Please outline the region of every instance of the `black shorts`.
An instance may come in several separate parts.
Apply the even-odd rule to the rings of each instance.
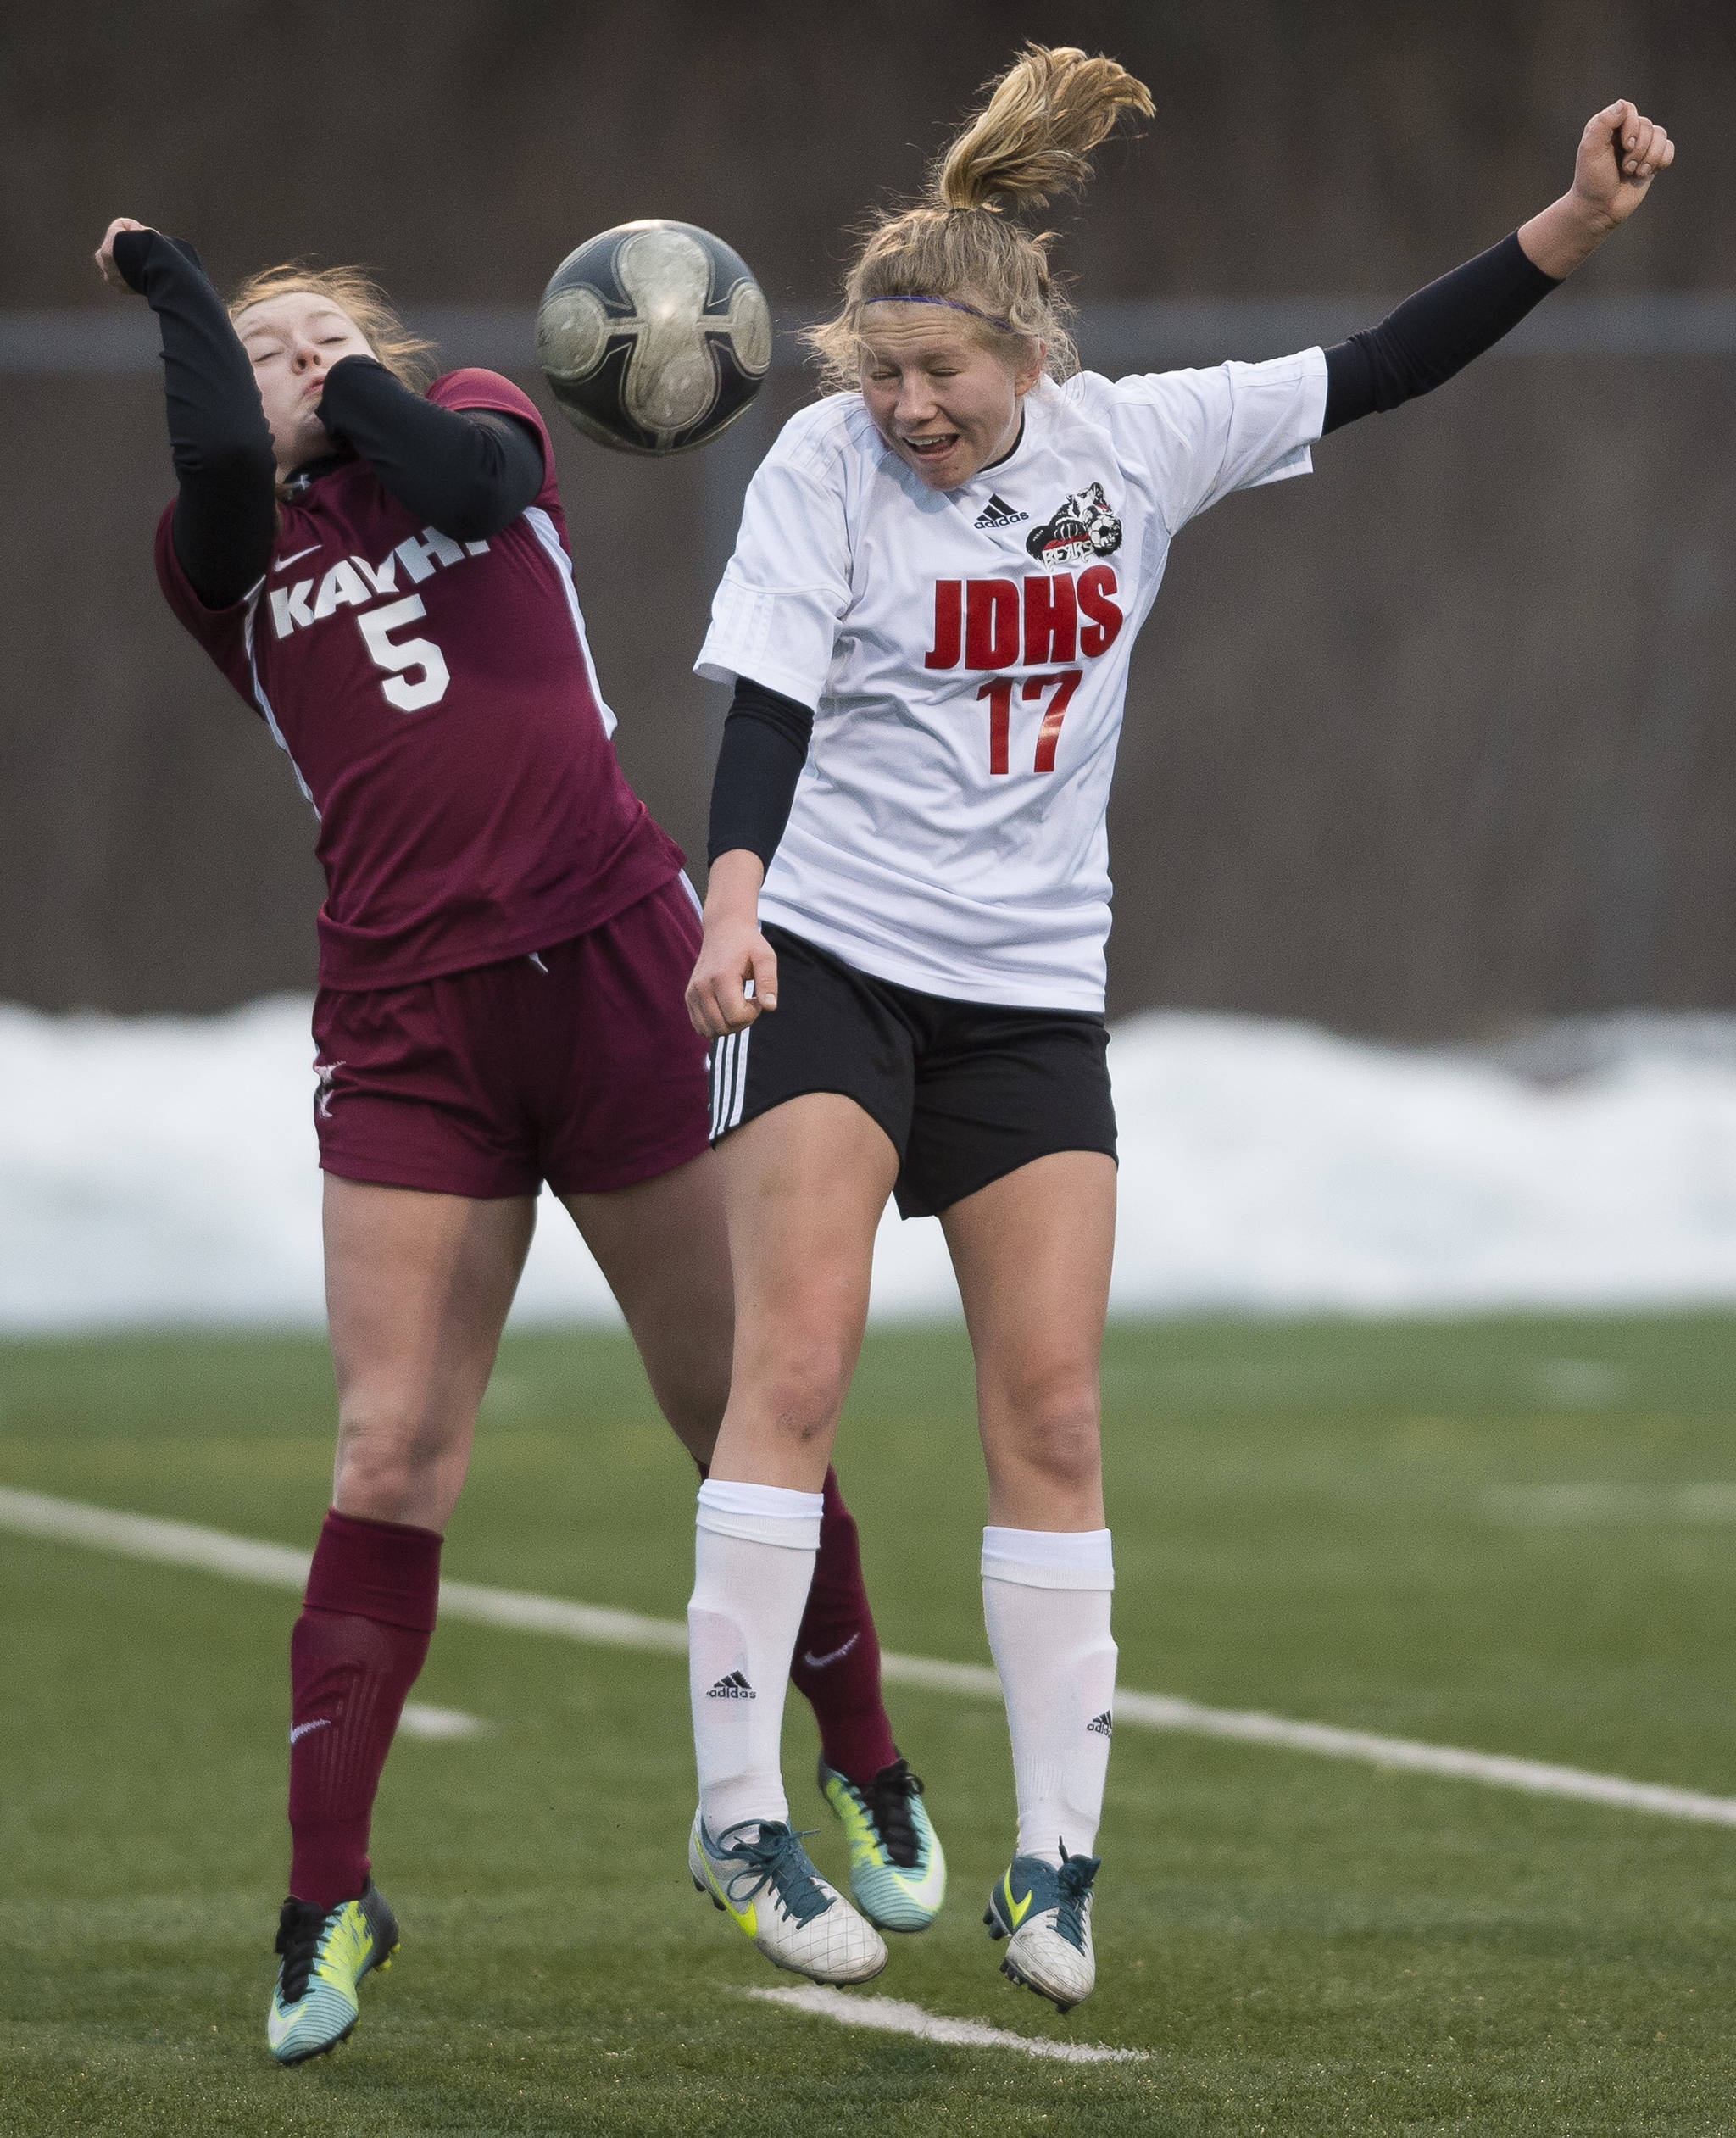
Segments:
[[[764,931],[778,955],[778,1007],[743,1031],[714,1043],[711,1060],[712,1141],[782,1103],[809,1093],[837,1092],[855,1101],[884,1130],[901,1160],[894,1194],[903,1218],[933,1215],[1041,1155],[1083,1149],[1116,1157],[1116,1123],[1106,1061],[1108,1035],[1101,1016],[1046,1009],[988,1005],[936,996],[863,973],[774,924]]]

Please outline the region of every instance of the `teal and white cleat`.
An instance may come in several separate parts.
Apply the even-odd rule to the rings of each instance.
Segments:
[[[782,1823],[746,1821],[728,1829],[714,1840],[697,1812],[689,1840],[688,1867],[695,1886],[732,1918],[761,1952],[780,1967],[821,1983],[851,1984],[869,1980],[886,1968],[887,1951],[877,1932],[815,1870],[801,1845],[801,1837]]]
[[[921,1800],[923,1786],[901,1756],[862,1789],[821,1761],[818,1772],[819,1788],[843,1827],[849,1850],[849,1878],[852,1895],[860,1911],[880,1929],[913,1934],[929,1927],[939,1913],[946,1890],[946,1858]]]
[[[1093,1883],[1101,1858],[1065,1853],[1059,1868],[1032,1855],[1018,1855],[992,1890],[983,1919],[993,1940],[1009,1940],[1000,1969],[1009,1979],[1052,2001],[1063,2014],[1090,1994],[1095,1984],[1095,1965],[1090,1921]]]
[[[399,1946],[398,1925],[389,1907],[370,1879],[360,1896],[326,1911],[289,1897],[282,1905],[275,1949],[282,1960],[268,2017],[268,2046],[279,2063],[290,2067],[335,2049],[354,2029],[359,2014],[357,1985],[368,1971],[387,1969]]]

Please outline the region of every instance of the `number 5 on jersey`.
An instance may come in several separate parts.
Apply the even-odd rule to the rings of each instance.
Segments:
[[[426,616],[422,598],[413,594],[382,608],[363,611],[356,619],[373,661],[390,676],[380,688],[387,702],[405,713],[420,710],[442,700],[448,689],[451,676],[441,649],[427,638],[413,638],[394,643],[390,634]]]
[[[1082,670],[1075,668],[1053,674],[1034,675],[1023,680],[1020,697],[1027,703],[1039,702],[1045,690],[1053,690],[1038,731],[1032,767],[1034,773],[1049,773],[1054,770],[1058,743],[1066,710],[1082,678]],[[983,683],[976,695],[989,701],[989,770],[992,776],[1008,773],[1013,677],[1000,676]]]

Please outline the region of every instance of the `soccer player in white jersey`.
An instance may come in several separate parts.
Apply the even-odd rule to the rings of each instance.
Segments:
[[[1091,1903],[1113,1707],[1112,1559],[1101,1486],[1097,1370],[1115,1235],[1116,1145],[1102,1013],[1110,892],[1104,824],[1132,647],[1182,526],[1229,493],[1305,472],[1324,433],[1438,384],[1508,330],[1632,212],[1674,152],[1664,131],[1620,102],[1587,124],[1569,191],[1515,233],[1348,342],[1269,362],[1111,380],[1077,371],[1044,249],[1015,214],[1079,183],[1121,109],[1152,110],[1146,90],[1110,60],[1028,47],[942,162],[928,202],[881,220],[848,275],[842,311],[815,336],[836,392],[793,419],[754,478],[698,668],[737,686],[717,771],[703,947],[687,995],[693,1022],[713,1038],[713,1130],[722,1161],[737,1294],[737,1367],[709,1480],[700,1490],[690,1663],[701,1804],[689,1843],[692,1874],[781,1963],[825,1979],[862,1979],[885,1963],[880,1940],[812,1871],[790,1830],[778,1760],[781,1696],[813,1562],[822,1474],[865,1321],[873,1238],[885,1203],[941,1217],[975,1354],[989,1499],[982,1562],[985,1619],[1007,1707],[1018,1809],[1017,1848],[986,1913],[1008,1975],[1068,2009],[1094,1985]]]

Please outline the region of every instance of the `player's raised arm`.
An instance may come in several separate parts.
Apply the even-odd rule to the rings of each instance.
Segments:
[[[162,338],[168,425],[179,490],[171,529],[175,556],[200,601],[213,609],[231,606],[264,575],[276,526],[275,462],[271,436],[248,359],[193,248],[130,218],[117,218],[109,225],[95,257],[99,271],[111,287],[144,295],[157,318]]]
[[[320,401],[319,415],[333,442],[347,446],[370,464],[389,493],[426,522],[460,541],[486,538],[505,527],[534,501],[546,478],[542,441],[526,423],[511,415],[482,409],[439,406],[415,392],[372,355],[345,355],[330,370]]]
[[[1594,115],[1581,136],[1572,184],[1566,193],[1508,238],[1409,298],[1379,325],[1327,351],[1327,392],[1322,436],[1366,414],[1388,410],[1440,385],[1505,336],[1634,211],[1657,174],[1672,163],[1675,147],[1665,131],[1622,99]]]

